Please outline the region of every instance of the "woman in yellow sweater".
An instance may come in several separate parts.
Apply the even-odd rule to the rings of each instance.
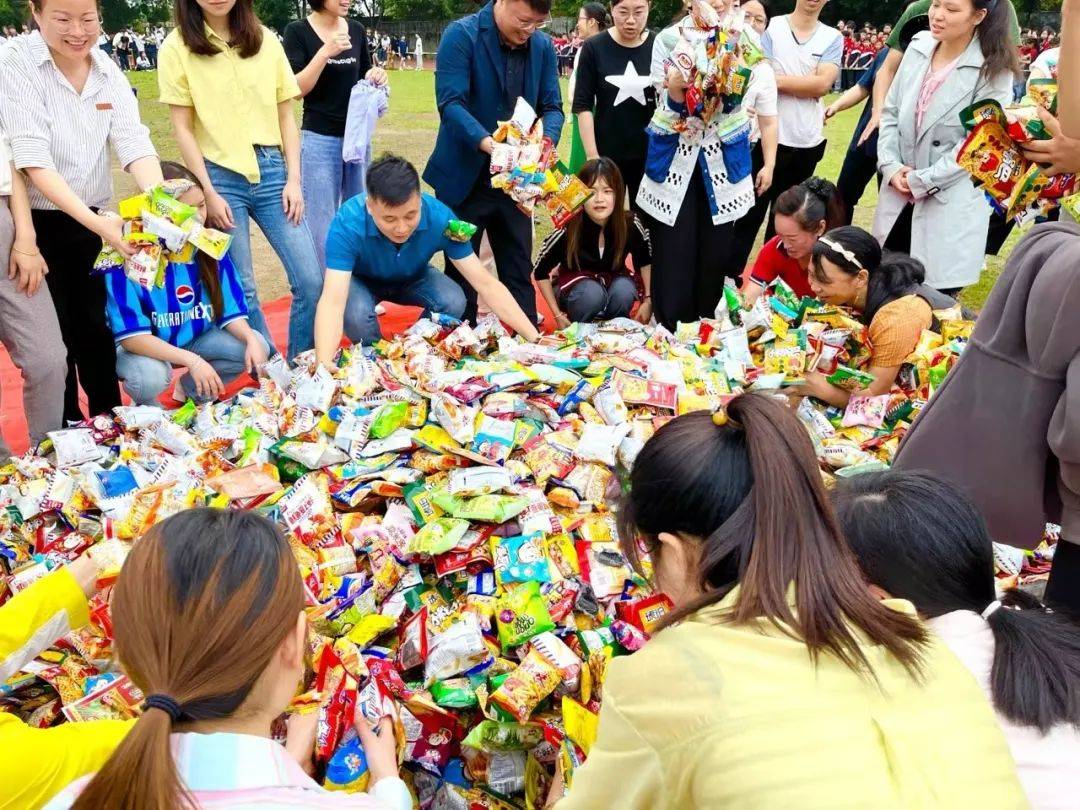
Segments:
[[[871,595],[844,540],[825,492],[808,435],[791,410],[760,393],[733,398],[724,412],[684,414],[662,427],[637,456],[621,516],[623,549],[633,562],[644,548],[652,555],[655,584],[669,595],[677,609],[639,653],[610,661],[596,740],[559,806],[560,810],[603,807],[656,808],[1026,808],[1009,752],[990,706],[967,670],[919,621],[911,604],[902,600],[876,601]]]
[[[0,796],[0,808],[38,808],[75,779],[99,769],[133,725],[133,721],[106,720],[66,724],[44,729],[30,728],[12,713],[0,712]],[[4,682],[58,639],[89,622],[88,598],[95,594],[98,569],[90,550],[72,563],[46,575],[0,607],[0,683]]]
[[[810,285],[815,297],[827,303],[850,307],[858,311],[862,320],[868,327],[872,356],[868,371],[876,378],[861,395],[882,395],[890,390],[905,359],[916,347],[923,331],[933,325],[933,312],[957,306],[954,299],[924,284],[925,268],[919,260],[905,254],[882,252],[877,240],[869,233],[855,226],[842,226],[826,232],[813,247],[809,272]],[[807,374],[806,383],[788,391],[805,396],[811,396],[830,404],[845,408],[851,393],[830,384],[821,372]]]

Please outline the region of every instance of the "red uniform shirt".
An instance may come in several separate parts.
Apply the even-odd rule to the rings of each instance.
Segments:
[[[798,296],[812,296],[807,271],[797,261],[788,256],[782,245],[781,238],[777,235],[764,244],[756,260],[751,273],[751,280],[765,287],[777,278],[782,278]]]

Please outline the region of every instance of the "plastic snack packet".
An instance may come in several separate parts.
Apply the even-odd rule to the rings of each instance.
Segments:
[[[845,390],[854,391],[865,389],[875,380],[872,374],[845,366],[839,365],[835,371],[826,378],[829,383]]]
[[[495,614],[498,636],[504,652],[525,643],[535,636],[556,629],[539,591],[539,582],[526,582],[507,592],[496,601]]]
[[[366,757],[358,737],[354,737],[348,739],[337,748],[327,765],[323,786],[329,790],[349,793],[362,792],[367,789],[370,778]]]
[[[453,241],[460,242],[468,242],[475,234],[477,230],[477,226],[471,223],[462,220],[452,219],[448,222],[444,234]]]
[[[522,723],[527,722],[535,709],[560,684],[562,677],[559,671],[538,652],[534,649],[529,651],[519,667],[511,672],[494,693],[489,697],[489,702],[497,706]]]
[[[502,584],[517,582],[549,582],[551,575],[545,540],[542,533],[503,538],[492,536],[490,541],[496,581]]]

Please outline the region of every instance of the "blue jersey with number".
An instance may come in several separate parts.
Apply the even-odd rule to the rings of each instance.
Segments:
[[[242,288],[230,257],[226,254],[218,263],[223,312],[215,313],[209,292],[203,287],[197,261],[188,264],[168,263],[165,273],[163,286],[147,288],[128,279],[122,268],[113,268],[105,277],[107,296],[107,315],[116,341],[139,334],[152,334],[174,346],[182,348],[214,326],[222,327],[239,318],[246,318],[248,313]]]

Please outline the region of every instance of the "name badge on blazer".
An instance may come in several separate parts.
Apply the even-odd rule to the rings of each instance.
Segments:
[[[109,111],[113,109],[113,106],[111,102],[99,102],[95,104],[97,111]]]

